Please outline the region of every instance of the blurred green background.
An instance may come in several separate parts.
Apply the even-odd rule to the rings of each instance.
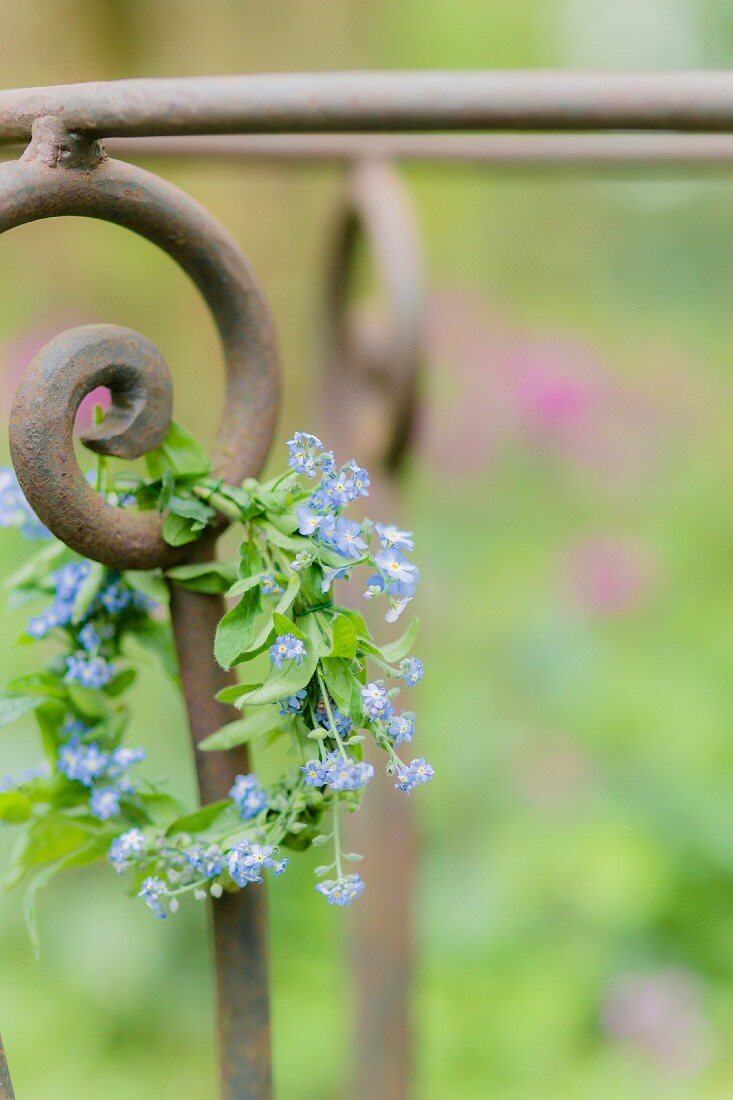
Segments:
[[[730,176],[510,174],[432,165],[404,169],[424,235],[431,299],[420,448],[408,474],[404,514],[390,518],[415,530],[424,580],[419,602],[427,676],[414,698],[421,749],[436,767],[436,781],[412,799],[421,834],[420,889],[415,908],[419,950],[414,1005],[416,1037],[416,1099],[724,1098],[733,1095],[733,608],[733,371],[733,208]],[[725,68],[733,52],[733,11],[723,0],[369,0],[206,0],[57,0],[53,4],[0,2],[5,87],[136,76],[359,67]],[[165,925],[125,897],[110,869],[94,868],[57,880],[40,900],[42,958],[33,959],[15,895],[0,895],[0,1022],[20,1100],[213,1096],[212,1002],[203,912],[190,906]],[[151,337],[175,369],[177,417],[210,441],[222,396],[215,338],[201,300],[168,260],[117,227],[69,221],[33,225],[4,238],[0,250],[0,399],[6,416],[18,376],[35,350],[59,330],[92,320],[127,324]],[[329,167],[201,166],[163,161],[155,167],[204,202],[242,242],[270,298],[280,333],[287,382],[280,443],[293,427],[320,430],[320,272],[340,172]],[[312,860],[304,858],[271,888],[275,1072],[280,1100],[323,1100],[342,1095],[352,1055],[350,977],[342,949],[348,914],[326,908],[313,891]],[[194,797],[181,702],[151,669],[139,687],[134,742],[148,746],[151,771],[169,774],[172,791]],[[0,775],[34,765],[40,755],[30,721],[1,736]],[[28,668],[28,654],[12,648],[24,615],[11,614],[0,639],[3,675]],[[0,543],[2,571],[16,567],[28,549],[12,531]],[[0,833],[0,863],[5,864],[13,835]]]

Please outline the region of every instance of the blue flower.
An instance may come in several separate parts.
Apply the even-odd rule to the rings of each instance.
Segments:
[[[280,711],[280,715],[283,716],[290,714],[296,714],[302,712],[303,702],[307,694],[306,689],[302,689],[292,695],[279,700]]]
[[[307,786],[320,787],[326,784],[326,772],[323,762],[317,759],[311,759],[304,765],[300,767],[305,776],[304,782]]]
[[[276,667],[281,667],[285,659],[293,659],[296,665],[300,665],[307,652],[302,641],[290,633],[277,636],[275,642],[270,648],[269,653],[272,664]]]
[[[413,712],[403,712],[399,714],[393,714],[390,720],[387,733],[393,738],[394,745],[411,741],[414,734],[415,726],[415,716]]]
[[[73,603],[82,585],[86,579],[91,567],[89,561],[69,562],[52,573],[52,578],[55,582],[56,594],[59,600]]]
[[[405,584],[413,587],[419,578],[417,567],[403,556],[395,547],[378,552],[375,557],[375,564],[384,578],[388,586],[395,584]]]
[[[161,879],[154,876],[149,876],[143,882],[138,895],[151,909],[155,917],[162,919],[166,918],[169,910],[175,912],[177,905],[176,899],[169,899],[167,886]]]
[[[362,788],[374,777],[374,767],[369,763],[342,759],[329,769],[326,775],[326,783],[332,790],[357,790]]]
[[[352,728],[352,723],[349,716],[340,711],[338,707],[332,704],[331,709],[333,720],[337,733],[341,736],[347,736],[350,732]],[[319,725],[325,729],[330,729],[331,725],[329,720],[328,713],[325,703],[321,700],[317,705],[315,713],[316,719]]]
[[[424,673],[424,667],[422,661],[418,658],[413,656],[408,658],[403,659],[400,665],[400,673],[402,678],[408,686],[414,686],[423,679]]]
[[[371,682],[361,689],[363,713],[370,719],[387,719],[392,713],[392,704],[383,685],[375,682]]]
[[[34,513],[27,501],[18,482],[14,472],[10,467],[1,467],[0,472],[0,527],[18,527],[27,539],[51,538],[51,534]]]
[[[212,878],[220,875],[224,867],[224,856],[219,846],[214,843],[208,846],[196,845],[184,852],[186,858],[197,872],[207,878]]]
[[[143,833],[138,828],[132,828],[114,839],[111,844],[107,856],[108,862],[112,864],[118,873],[122,874],[128,865],[135,861],[136,857],[145,851],[145,839]]]
[[[262,576],[260,584],[262,592],[266,595],[279,594],[283,592],[282,587],[276,582],[273,573],[267,573]]]
[[[321,592],[325,594],[330,591],[332,584],[336,581],[346,578],[350,575],[350,566],[343,566],[345,567],[333,568],[329,567],[325,568],[323,578],[321,585]]]
[[[368,472],[364,469],[355,466],[352,467],[351,488],[352,499],[356,499],[361,496],[368,496],[369,492],[370,480]]]
[[[428,782],[434,777],[434,769],[422,757],[414,759],[408,766],[404,764],[396,769],[397,780],[395,787],[409,794],[417,786]]]
[[[320,487],[320,491],[325,494],[327,500],[332,508],[337,509],[347,504],[353,499],[350,480],[348,476],[348,472],[345,467],[340,473],[332,477],[324,478]]]
[[[361,535],[361,528],[360,524],[341,515],[336,522],[334,539],[336,548],[339,553],[355,559],[360,557],[367,548],[367,544]]]
[[[105,773],[109,760],[108,755],[101,750],[97,743],[82,744],[77,736],[72,736],[70,740],[60,746],[57,759],[57,769],[69,779],[80,782],[86,786],[91,787],[94,781],[99,778]]]
[[[114,615],[118,614],[129,606],[132,600],[132,593],[130,589],[117,580],[113,580],[99,595],[99,600],[102,605],[109,614]]]
[[[365,885],[359,874],[350,874],[337,880],[330,880],[322,882],[316,885],[315,889],[325,897],[329,903],[341,906],[347,906],[363,892]]]
[[[288,465],[297,473],[305,474],[310,478],[315,476],[317,456],[317,452],[321,450],[323,444],[316,436],[303,432],[295,432],[293,438],[287,442],[290,454]]]
[[[322,522],[324,517],[319,515],[309,507],[305,506],[300,506],[297,510],[297,514],[299,525],[299,533],[304,536],[309,537],[315,534]]]
[[[236,806],[243,821],[250,820],[259,814],[267,805],[267,794],[261,786],[255,774],[251,773],[247,775],[237,775],[233,785],[229,792],[229,796]]]
[[[381,595],[386,591],[386,587],[384,579],[380,575],[376,574],[368,579],[367,583],[367,587],[364,593],[364,599],[372,599]]]
[[[146,756],[146,751],[142,748],[132,748],[121,746],[114,750],[111,755],[107,770],[108,774],[114,778],[121,777],[131,767],[145,760]]]
[[[121,792],[117,788],[109,787],[102,787],[94,790],[90,798],[89,807],[91,814],[101,820],[107,820],[111,817],[115,816],[119,813]]]
[[[241,888],[250,883],[258,883],[262,881],[261,871],[266,868],[272,868],[276,874],[282,873],[287,861],[277,862],[272,857],[274,850],[273,846],[255,844],[245,841],[232,848],[227,856],[227,867],[232,878]]]
[[[87,623],[79,632],[77,636],[77,640],[82,649],[88,652],[95,650],[101,645],[101,638],[99,634],[92,623]]]
[[[47,614],[44,614],[31,618],[28,622],[26,629],[27,634],[31,637],[38,639],[45,637],[52,628],[53,624],[52,620]]]
[[[375,529],[383,547],[410,550],[414,550],[414,542],[411,532],[402,531],[393,525],[383,525],[376,523]]]
[[[114,673],[113,666],[101,657],[88,658],[84,653],[79,653],[66,658],[67,670],[64,679],[68,682],[75,681],[86,687],[101,688],[109,682]]]

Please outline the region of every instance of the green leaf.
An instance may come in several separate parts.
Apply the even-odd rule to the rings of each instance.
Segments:
[[[325,682],[330,693],[339,709],[345,713],[349,713],[351,704],[352,688],[354,677],[343,660],[332,657],[324,657],[321,663]]]
[[[132,588],[161,604],[167,604],[169,597],[168,589],[160,573],[156,571],[128,570],[123,573],[123,577]]]
[[[234,597],[242,594],[252,588],[260,585],[262,575],[258,574],[254,576],[250,576],[237,580],[229,589],[226,593],[226,597]]]
[[[419,619],[414,616],[406,631],[400,638],[393,642],[382,647],[381,652],[384,659],[390,664],[394,664],[406,656],[411,650],[418,633],[419,625]]]
[[[72,555],[63,544],[54,538],[50,544],[46,545],[27,560],[22,567],[4,581],[3,587],[10,589],[45,580],[53,568],[60,564],[59,558]]]
[[[343,607],[338,608],[339,613],[346,617],[354,625],[358,638],[364,638],[368,640],[371,638],[371,633],[362,614],[355,610]]]
[[[0,696],[0,728],[10,724],[25,714],[37,708],[43,701],[43,695],[19,695],[5,694]]]
[[[33,801],[22,791],[11,791],[0,793],[0,822],[7,824],[20,824],[26,821],[32,816]]]
[[[225,799],[206,805],[198,810],[177,818],[166,830],[166,835],[170,836],[179,833],[188,833],[193,834],[205,831],[232,804],[230,799]]]
[[[169,498],[167,502],[167,508],[170,513],[199,522],[204,526],[211,522],[216,516],[216,510],[192,494],[174,493]]]
[[[228,590],[233,586],[237,576],[237,571],[231,564],[220,562],[206,562],[177,566],[166,571],[165,576],[177,586],[189,590],[213,594],[218,593],[225,593],[229,594]],[[257,577],[254,582],[258,583]]]
[[[240,683],[229,685],[218,692],[215,697],[219,701],[226,704],[233,704],[245,693],[261,686],[262,681],[246,685]]]
[[[289,581],[285,591],[281,596],[272,612],[267,612],[264,619],[264,624],[246,649],[240,654],[235,663],[240,663],[252,660],[260,654],[267,648],[274,633],[273,620],[276,613],[281,614],[288,610],[298,594],[302,581],[301,576],[296,574]]]
[[[268,733],[286,720],[279,716],[270,712],[258,710],[244,718],[229,723],[199,743],[198,748],[204,751],[221,751],[250,742],[255,739]],[[238,684],[238,694],[235,698],[241,697],[244,689]]]
[[[87,829],[58,812],[50,812],[35,820],[22,836],[13,853],[10,873],[5,883],[10,887],[17,885],[30,870],[39,865],[53,862],[78,850],[89,843],[89,834]]]
[[[91,562],[89,571],[76,596],[72,611],[72,623],[76,625],[85,618],[104,581],[106,572],[105,567],[97,562]]]
[[[28,695],[36,694],[53,698],[66,699],[67,695],[66,688],[59,680],[58,676],[45,672],[16,677],[7,683],[7,692]]]
[[[181,805],[176,799],[169,795],[161,793],[138,793],[135,797],[142,803],[146,817],[151,823],[161,827],[167,827],[181,815]]]
[[[117,674],[105,686],[103,690],[109,696],[115,697],[118,696],[128,689],[135,681],[137,677],[137,670],[133,669],[125,669]]]
[[[251,589],[244,593],[239,603],[222,618],[216,631],[214,653],[217,661],[223,668],[228,668],[235,664],[241,654],[247,650],[253,639],[256,621],[261,609],[260,589]]]
[[[352,659],[356,656],[357,642],[357,636],[355,627],[347,617],[340,615],[333,620],[333,645],[329,657],[340,657]]]
[[[283,549],[298,552],[304,550],[312,550],[313,544],[308,538],[294,535],[288,535],[279,530],[269,522],[259,522],[258,525],[262,530],[267,541],[273,545]]]
[[[299,639],[305,641],[306,635],[297,627],[293,621],[276,610],[273,614],[273,627],[277,635],[290,633]]]
[[[286,661],[281,668],[275,669],[262,686],[244,694],[236,702],[237,707],[250,706],[257,706],[276,702],[280,699],[294,694],[309,683],[314,674],[318,661],[318,654],[311,649],[298,667],[294,660]]]
[[[175,474],[193,477],[207,474],[211,466],[211,462],[205,448],[197,441],[195,437],[174,420],[171,420],[167,435],[160,445],[145,455],[145,463],[149,476],[153,479],[161,478],[168,469],[173,470]]]
[[[172,546],[181,546],[196,540],[199,536],[202,526],[194,521],[171,513],[165,517],[162,529],[162,535],[165,542]]]
[[[83,686],[75,682],[69,682],[67,688],[70,701],[73,707],[83,718],[92,719],[97,721],[107,716],[108,710],[107,702],[102,692],[96,689]]]

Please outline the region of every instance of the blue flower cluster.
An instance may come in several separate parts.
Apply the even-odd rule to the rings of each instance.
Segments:
[[[78,782],[90,789],[89,809],[91,814],[101,820],[106,820],[119,814],[121,797],[134,792],[134,787],[128,775],[129,769],[146,758],[145,750],[120,747],[108,752],[103,751],[96,741],[83,742],[80,735],[88,733],[90,729],[75,722],[63,728],[72,735],[60,745],[57,756],[57,770],[70,780]]]
[[[281,874],[290,860],[284,859],[279,861],[272,858],[275,848],[270,845],[262,845],[245,841],[232,848],[227,855],[227,868],[232,879],[239,887],[244,887],[250,883],[262,883],[262,870],[267,869],[272,869],[275,876]]]
[[[312,478],[320,471],[323,477],[307,502],[297,508],[298,530],[302,536],[312,539],[315,544],[347,560],[348,564],[340,567],[324,566],[322,588],[324,593],[329,591],[333,582],[348,575],[351,565],[360,561],[373,561],[377,571],[368,581],[365,597],[369,599],[386,594],[388,602],[387,621],[395,622],[413,598],[420,575],[418,567],[406,557],[404,551],[413,551],[412,535],[393,526],[375,524],[374,529],[382,546],[373,559],[369,555],[369,536],[372,526],[370,520],[360,523],[343,516],[343,509],[358,498],[369,495],[370,476],[353,459],[336,472],[332,451],[322,452],[322,442],[310,433],[297,432],[288,444],[290,455],[289,464],[294,471]],[[307,561],[299,555],[292,567],[302,569]]]
[[[269,654],[272,664],[278,668],[282,667],[284,660],[293,659],[298,667],[307,653],[303,641],[297,638],[291,633],[276,636],[275,643],[270,647]]]
[[[349,906],[353,900],[359,897],[365,888],[365,884],[358,874],[350,874],[335,880],[327,880],[318,884],[315,889],[324,896],[330,904],[341,906]]]
[[[434,770],[422,757],[413,760],[410,764],[397,767],[396,772],[397,781],[395,787],[409,794],[414,788],[431,780],[434,775]]]
[[[374,767],[370,764],[354,761],[338,751],[332,751],[323,760],[311,759],[301,769],[305,777],[306,786],[319,787],[327,786],[333,790],[357,790],[362,788],[374,777]]]
[[[237,775],[233,785],[229,792],[229,796],[236,806],[243,821],[249,820],[257,816],[267,805],[267,795],[265,790],[261,787],[255,773],[245,775]]]
[[[307,694],[306,689],[301,689],[294,694],[279,701],[280,711],[280,715],[284,716],[292,714],[298,714],[302,712],[305,698]]]
[[[13,527],[20,529],[23,535],[29,539],[41,539],[50,538],[51,534],[34,513],[27,501],[18,482],[14,472],[10,467],[0,467],[0,527],[6,528]]]
[[[374,528],[382,547],[372,560],[369,554],[369,534],[373,524],[368,520],[359,522],[342,515],[342,510],[361,496],[369,496],[369,474],[352,459],[337,472],[332,451],[322,451],[321,440],[307,432],[297,431],[293,439],[288,441],[289,463],[295,472],[311,477],[321,474],[320,482],[305,504],[297,508],[298,530],[300,534],[349,562],[337,568],[330,564],[325,565],[321,591],[329,592],[332,582],[348,575],[351,564],[361,561],[373,561],[377,572],[369,579],[364,596],[369,599],[386,594],[388,604],[386,620],[393,624],[414,596],[420,576],[417,565],[406,557],[405,551],[415,549],[411,532],[377,523]],[[292,568],[303,569],[305,562],[298,556]]]
[[[66,657],[66,682],[76,682],[85,687],[101,689],[113,678],[114,668],[110,658],[115,655],[119,633],[153,608],[153,601],[127,584],[117,572],[107,571],[100,587],[82,614],[74,616],[81,592],[90,575],[91,562],[84,560],[67,563],[52,573],[51,578],[54,585],[54,599],[52,605],[41,614],[30,619],[27,625],[27,633],[34,639],[44,638],[55,628],[65,628],[75,647],[75,651]]]

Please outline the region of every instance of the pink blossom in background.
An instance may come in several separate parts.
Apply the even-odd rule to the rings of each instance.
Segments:
[[[426,355],[432,400],[422,412],[422,437],[430,462],[447,476],[476,473],[496,463],[502,453],[518,447],[569,463],[592,476],[605,488],[624,490],[657,472],[661,451],[701,421],[692,411],[701,405],[693,365],[658,347],[635,352],[633,364],[623,363],[624,373],[609,370],[603,355],[586,341],[570,334],[550,335],[520,330],[508,317],[474,291],[434,292],[427,312]]]
[[[638,540],[626,536],[596,535],[580,540],[568,551],[562,566],[563,582],[573,601],[585,611],[595,615],[608,616],[628,614],[640,610],[654,588],[657,580],[657,568],[649,547]]]
[[[641,974],[624,975],[616,979],[607,990],[602,1009],[602,1022],[607,1032],[615,1038],[631,1043],[637,1050],[669,1073],[676,1076],[690,1076],[701,1071],[711,1060],[713,1049],[710,1030],[704,1018],[699,983],[694,974],[681,968],[668,968]]]
[[[62,316],[46,324],[26,330],[19,336],[0,346],[0,366],[2,370],[2,381],[0,385],[0,399],[7,415],[10,409],[18,385],[28,365],[38,352],[54,337],[60,333],[81,323],[77,317]],[[77,414],[76,425],[78,430],[82,431],[92,425],[94,405],[100,404],[107,411],[111,402],[109,390],[105,387],[99,387],[83,399]]]

